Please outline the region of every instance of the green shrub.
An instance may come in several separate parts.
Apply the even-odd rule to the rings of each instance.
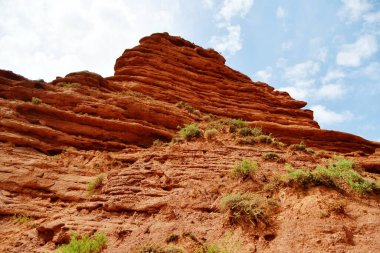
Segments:
[[[241,119],[229,119],[224,122],[229,126],[229,132],[232,133],[236,133],[238,129],[239,129],[246,126],[247,124],[247,122]]]
[[[231,223],[235,224],[238,223],[250,223],[256,226],[257,224],[262,223],[269,226],[270,220],[269,215],[272,207],[276,206],[275,202],[271,199],[267,199],[258,195],[249,193],[244,194],[236,193],[225,196],[222,198],[221,203],[222,211],[228,211],[229,213]]]
[[[245,127],[241,128],[239,131],[239,135],[244,136],[248,136],[252,135],[251,128]]]
[[[209,129],[205,131],[205,136],[206,138],[211,140],[214,139],[215,139],[215,138],[218,134],[219,133],[217,129]]]
[[[278,156],[277,154],[272,152],[268,152],[268,153],[263,154],[263,159],[266,160],[277,160],[279,158],[279,154]]]
[[[250,174],[254,172],[258,169],[259,165],[256,161],[252,161],[247,159],[248,158],[243,158],[242,161],[235,163],[232,170],[232,175],[237,177],[241,177],[244,179],[250,176]]]
[[[36,97],[32,97],[32,100],[31,100],[33,104],[41,104],[42,102],[42,100],[40,98]]]
[[[91,237],[87,235],[83,236],[80,240],[78,234],[74,233],[71,236],[69,244],[63,245],[62,245],[54,252],[59,253],[98,253],[102,251],[106,246],[107,242],[107,239],[104,233],[98,232]]]
[[[351,190],[356,191],[362,193],[368,193],[374,191],[376,187],[376,183],[373,181],[363,177],[357,172],[353,168],[353,159],[346,159],[343,157],[337,156],[328,162],[327,166],[319,165],[314,169],[310,171],[301,169],[294,170],[291,167],[287,174],[283,175],[282,181],[286,183],[296,184],[300,185],[305,188],[312,186],[323,185],[332,188],[342,189],[346,186]]]
[[[241,119],[230,119],[229,124],[234,126],[238,128],[241,128],[246,126],[247,124],[247,122]]]
[[[202,132],[199,128],[198,125],[193,123],[193,124],[186,125],[181,129],[180,129],[179,133],[181,137],[187,140],[189,140],[193,138],[198,138],[202,136]]]
[[[255,128],[244,127],[239,130],[239,135],[244,136],[255,136],[255,137],[259,136],[263,134],[262,131],[262,129],[260,128],[255,127]]]
[[[260,135],[256,137],[258,141],[258,142],[262,143],[271,144],[273,140],[272,135],[271,137],[271,133],[270,135]]]
[[[97,189],[101,188],[103,184],[104,176],[105,175],[101,174],[95,177],[95,178],[88,182],[87,187],[87,192],[88,196],[89,196],[95,193]]]

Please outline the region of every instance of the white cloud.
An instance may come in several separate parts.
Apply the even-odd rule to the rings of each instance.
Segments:
[[[305,100],[309,95],[312,91],[313,87],[315,83],[315,79],[314,77],[319,71],[319,64],[313,61],[309,60],[310,61],[303,62],[290,67],[286,67],[285,63],[283,61],[282,65],[285,71],[283,77],[289,85],[278,89],[282,91],[287,91],[290,95],[296,99]]]
[[[316,54],[316,59],[317,59],[322,62],[325,62],[327,58],[328,54],[328,49],[326,47],[322,47],[320,48],[319,48]]]
[[[160,1],[149,1],[143,0],[126,2],[119,0],[112,1],[112,4],[102,0],[85,1],[71,0],[59,1],[37,0],[32,1],[24,0],[15,0],[13,1],[0,1],[0,15],[1,19],[0,26],[0,64],[1,68],[9,69],[32,79],[44,78],[49,81],[56,76],[61,76],[73,71],[78,71],[86,69],[96,72],[105,76],[113,74],[113,68],[116,58],[122,54],[125,49],[136,45],[141,37],[149,35],[154,32],[162,32],[167,31],[176,35],[182,35],[187,30],[184,26],[191,26],[191,21],[184,21],[180,3],[166,0]]]
[[[291,67],[287,67],[285,70],[284,78],[286,79],[294,85],[297,86],[309,86],[314,83],[314,79],[310,78],[319,72],[319,64],[313,61],[305,61],[307,62],[300,63],[295,65]]]
[[[291,41],[286,41],[281,44],[281,48],[284,50],[290,50],[293,46],[293,42]]]
[[[254,75],[255,80],[254,78],[254,80],[265,82],[269,82],[269,80],[272,75],[272,68],[270,67],[268,67],[263,70],[257,71]]]
[[[324,84],[316,90],[315,95],[316,95],[318,99],[336,99],[342,97],[345,93],[346,92],[344,87],[340,84]]]
[[[340,70],[334,69],[333,70],[329,70],[326,75],[322,77],[322,83],[326,83],[337,80],[344,78],[346,76],[345,73]]]
[[[368,58],[378,51],[376,39],[374,35],[364,35],[360,37],[355,43],[351,44],[346,44],[342,46],[336,57],[336,63],[339,65],[356,67],[361,65],[362,61]]]
[[[235,54],[237,51],[241,50],[242,46],[242,42],[240,36],[240,30],[241,30],[239,25],[231,25],[226,28],[228,33],[227,35],[223,36],[213,36],[211,39],[210,43],[213,48],[218,51],[225,53],[228,55],[226,56]]]
[[[365,15],[364,16],[364,20],[369,23],[375,23],[380,22],[380,11],[372,13],[369,13]]]
[[[218,13],[217,17],[224,20],[229,23],[232,18],[236,16],[244,17],[249,11],[252,6],[254,2],[253,0],[224,0],[224,1],[220,10]]]
[[[284,8],[280,6],[278,6],[276,12],[276,16],[278,19],[285,18],[287,14]]]
[[[299,100],[305,100],[309,95],[310,89],[304,87],[290,86],[286,86],[288,87],[283,87],[279,88],[280,91],[284,91],[288,92],[291,97],[296,99]]]
[[[319,64],[314,61],[305,61],[307,62],[300,63],[290,67],[285,67],[284,78],[289,85],[288,85],[279,89],[283,91],[287,91],[290,95],[296,99],[304,100],[308,99],[317,100],[323,100],[328,99],[328,100],[341,98],[346,92],[344,85],[337,81],[344,77],[344,73],[337,70],[331,70],[323,77],[319,80],[323,83],[321,85],[317,82],[316,76],[319,72]]]
[[[214,7],[214,0],[202,0],[202,3],[204,7],[210,9]]]
[[[224,0],[222,5],[215,18],[218,20],[217,26],[220,28],[226,29],[226,35],[218,36],[212,36],[209,44],[218,51],[224,53],[228,57],[233,55],[242,49],[241,29],[241,25],[232,25],[230,20],[237,16],[244,17],[248,13],[252,6],[254,2],[253,0]]]
[[[343,18],[349,21],[356,21],[363,17],[364,14],[369,11],[372,7],[372,6],[368,0],[342,0],[343,5],[339,12],[339,15]]]
[[[326,126],[345,122],[353,119],[354,115],[349,111],[340,112],[335,112],[326,108],[325,106],[321,105],[316,105],[309,108],[314,112],[314,116],[317,121],[322,125],[320,126]]]

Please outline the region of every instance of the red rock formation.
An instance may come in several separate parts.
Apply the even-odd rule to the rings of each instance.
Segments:
[[[17,145],[33,147],[44,152],[53,153],[59,152],[64,148],[73,146],[80,149],[117,150],[123,149],[129,144],[136,144],[142,146],[148,146],[156,139],[170,140],[175,132],[177,126],[193,120],[192,116],[171,104],[161,101],[157,101],[141,94],[129,92],[116,92],[108,82],[97,74],[86,72],[71,73],[64,78],[58,78],[51,83],[47,83],[36,81],[31,81],[7,71],[1,71],[0,76],[0,130],[0,141],[13,143]],[[33,103],[33,97],[40,99]]]
[[[357,136],[336,131],[320,130],[317,122],[313,120],[313,111],[301,109],[307,104],[293,99],[285,92],[275,91],[271,86],[261,82],[253,82],[246,76],[224,65],[225,59],[212,49],[204,49],[179,37],[171,36],[166,33],[151,35],[140,40],[140,44],[134,48],[125,50],[122,56],[116,60],[114,77],[109,77],[108,80],[116,82],[124,88],[141,92],[162,101],[173,103],[184,101],[203,112],[226,117],[237,118],[252,121],[252,125],[257,125],[286,143],[299,143],[302,139],[307,145],[339,152],[347,152],[360,150],[371,153],[380,145]]]
[[[63,148],[71,146],[82,149],[111,150],[120,150],[131,144],[148,147],[155,139],[170,140],[179,125],[192,122],[200,118],[176,107],[175,104],[181,101],[187,102],[203,113],[210,113],[222,117],[241,118],[261,127],[286,143],[299,143],[302,139],[309,146],[341,152],[361,151],[372,153],[379,145],[354,135],[333,131],[320,130],[317,122],[313,120],[313,111],[302,109],[307,103],[293,99],[285,92],[280,92],[262,82],[253,82],[246,76],[226,66],[224,58],[212,49],[204,49],[179,37],[171,36],[165,33],[151,35],[140,40],[140,45],[125,51],[115,64],[115,75],[104,79],[99,75],[89,72],[78,72],[69,74],[50,83],[39,81],[32,81],[8,71],[0,71],[0,129],[0,141],[13,143],[22,146],[30,146],[49,153],[60,152]],[[32,103],[33,96],[39,99]]]

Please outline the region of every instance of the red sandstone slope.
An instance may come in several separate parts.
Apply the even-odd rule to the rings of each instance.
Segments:
[[[307,104],[293,99],[285,92],[275,91],[271,86],[261,82],[253,82],[246,76],[226,66],[224,58],[212,49],[206,50],[181,38],[162,33],[149,36],[140,40],[140,45],[125,51],[115,64],[115,75],[104,79],[99,75],[88,72],[71,73],[64,78],[58,78],[50,83],[32,81],[8,71],[0,71],[0,96],[1,114],[0,125],[1,129],[0,140],[23,146],[30,146],[46,152],[55,153],[66,147],[72,146],[82,149],[119,150],[130,144],[148,146],[156,139],[169,140],[175,132],[177,126],[197,120],[197,117],[175,107],[176,102],[184,101],[204,113],[247,120],[289,144],[304,140],[307,145],[340,152],[349,152],[359,150],[371,153],[380,145],[350,134],[333,131],[320,130],[317,122],[313,120],[313,111],[301,109]],[[80,83],[80,86],[58,86],[63,83]],[[33,96],[41,99],[42,103],[36,104],[31,103]]]

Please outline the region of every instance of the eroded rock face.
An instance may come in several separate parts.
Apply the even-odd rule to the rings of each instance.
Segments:
[[[131,144],[142,146],[149,146],[155,139],[170,140],[177,129],[177,125],[182,125],[186,122],[193,121],[192,116],[169,103],[155,100],[142,94],[116,91],[109,82],[96,73],[82,72],[72,73],[63,78],[58,78],[51,83],[28,80],[11,72],[1,71],[0,82],[0,141],[13,143],[20,146],[27,146],[35,148],[46,153],[58,153],[66,147],[75,147],[80,149],[107,150],[120,150]]]
[[[226,66],[224,58],[212,49],[206,50],[181,38],[164,33],[151,35],[140,40],[140,45],[126,51],[116,60],[114,77],[108,77],[109,81],[116,82],[126,89],[130,89],[147,94],[159,100],[174,103],[184,101],[203,112],[225,117],[238,118],[251,121],[253,125],[260,126],[266,131],[287,143],[299,143],[302,139],[307,145],[339,152],[348,152],[359,150],[371,153],[380,145],[353,135],[336,131],[329,131],[321,130],[317,122],[313,120],[313,111],[302,108],[307,104],[305,102],[292,99],[287,92],[276,91],[270,86],[261,82],[253,82],[245,75]]]
[[[379,144],[365,140],[357,136],[340,132],[320,130],[317,122],[313,120],[313,112],[303,108],[307,103],[293,99],[285,92],[280,92],[263,82],[253,82],[246,76],[226,66],[224,58],[212,49],[204,49],[179,37],[171,36],[165,33],[151,35],[140,40],[140,45],[126,51],[116,60],[114,77],[104,78],[97,74],[86,71],[72,73],[48,83],[41,81],[33,81],[8,71],[0,71],[0,141],[12,143],[19,146],[27,146],[35,148],[46,153],[58,153],[67,147],[89,150],[120,150],[132,144],[145,147],[151,145],[155,139],[170,140],[179,126],[199,120],[201,115],[194,115],[176,107],[175,104],[181,101],[187,103],[205,115],[212,114],[223,117],[238,118],[250,121],[252,125],[259,126],[287,144],[298,143],[302,140],[309,146],[340,152],[364,151],[371,154]]]

